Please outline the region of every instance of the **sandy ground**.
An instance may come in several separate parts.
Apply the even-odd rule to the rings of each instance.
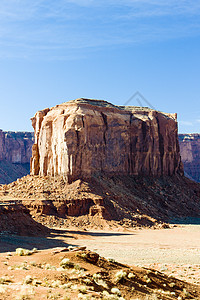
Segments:
[[[196,284],[200,284],[200,225],[185,225],[180,227],[176,227],[172,229],[163,229],[157,230],[147,229],[128,231],[124,232],[82,231],[58,229],[53,231],[51,235],[45,238],[32,238],[0,235],[0,252],[13,251],[18,247],[22,247],[30,249],[35,247],[39,249],[46,249],[59,246],[87,246],[87,249],[95,251],[102,256],[115,259],[115,260],[125,264],[143,266],[150,268],[156,269],[169,275],[170,274],[180,279]]]
[[[177,263],[200,264],[200,225],[185,225],[185,226],[169,229],[153,230],[151,229],[135,230],[131,232],[117,233],[88,232],[89,239],[80,239],[76,242],[80,245],[86,244],[91,250],[97,251],[102,255],[106,257],[112,257],[121,262],[129,264],[154,263]]]
[[[144,266],[156,269],[167,274],[171,274],[176,277],[193,283],[200,284],[200,225],[183,225],[183,226],[170,229],[153,230],[151,229],[135,230],[128,233],[104,233],[98,232],[90,233],[89,239],[79,239],[77,242],[78,245],[87,245],[88,248],[97,252],[103,256],[113,258],[120,262],[132,265]]]

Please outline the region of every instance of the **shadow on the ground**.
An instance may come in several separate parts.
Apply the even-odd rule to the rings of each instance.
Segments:
[[[51,229],[48,235],[42,237],[28,236],[22,236],[11,234],[0,234],[0,253],[7,252],[11,252],[16,250],[16,248],[22,248],[31,249],[36,248],[39,250],[43,250],[56,247],[67,247],[70,245],[75,246],[79,246],[73,242],[78,239],[79,236],[93,236],[97,237],[110,236],[118,236],[131,235],[127,233],[105,232],[82,231],[79,230],[73,231],[62,229]],[[63,240],[67,238],[67,241]]]
[[[200,217],[184,217],[182,218],[174,218],[169,221],[170,224],[188,225],[200,225]]]
[[[72,230],[58,229],[52,229],[51,232],[52,233],[56,234],[61,235],[64,237],[67,232],[66,238],[70,234],[80,235],[93,236],[120,236],[133,235],[132,231],[131,233],[111,232],[100,232],[86,231],[76,230],[78,231]]]
[[[39,250],[43,250],[56,247],[68,247],[69,245],[76,246],[78,246],[76,244],[72,243],[68,243],[64,241],[61,238],[62,234],[60,232],[60,236],[53,235],[49,234],[49,236],[43,237],[22,236],[5,234],[1,234],[0,237],[0,253],[5,252],[11,252],[16,250],[16,248],[20,248],[31,249],[36,248]],[[73,236],[67,235],[64,236],[73,239]]]
[[[107,237],[105,236],[122,236],[131,235],[128,233],[123,233],[107,232],[94,232],[90,231],[86,232],[82,232],[78,231],[78,232],[73,231],[70,233],[74,233],[75,235],[75,233],[84,235],[100,237],[103,236]],[[133,235],[132,232],[131,234]]]

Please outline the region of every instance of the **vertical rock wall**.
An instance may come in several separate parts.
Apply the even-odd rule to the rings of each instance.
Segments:
[[[1,129],[0,131],[0,161],[4,159],[5,157],[5,151],[6,153],[5,148],[5,135],[3,131]]]
[[[186,176],[195,181],[200,182],[200,134],[179,134],[179,139],[181,154],[182,159]]]
[[[29,132],[5,132],[1,130],[0,131],[0,161],[4,160],[8,161],[12,163],[20,163],[22,164],[29,163],[32,153],[32,148],[34,141],[34,137],[33,133]]]
[[[118,174],[143,175],[151,175],[155,176],[170,175],[183,172],[180,156],[177,132],[177,123],[175,114],[166,114],[146,108],[132,107],[121,107],[113,105],[105,101],[84,99],[79,99],[67,102],[52,108],[37,112],[32,121],[35,132],[35,142],[31,162],[31,173],[37,175],[48,175],[52,176],[59,175],[63,175],[68,181],[72,181],[78,178],[87,178],[97,173],[105,173],[111,175]]]
[[[30,170],[30,160],[32,153],[32,146],[34,142],[34,137],[33,133],[29,132],[5,132],[0,129],[0,184],[6,184],[11,182],[15,180],[28,174]]]

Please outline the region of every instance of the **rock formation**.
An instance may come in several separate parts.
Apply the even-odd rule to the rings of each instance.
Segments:
[[[49,233],[49,229],[40,224],[35,221],[31,217],[29,210],[24,206],[20,204],[18,204],[14,202],[10,203],[6,201],[5,202],[1,202],[0,209],[0,234],[13,234],[29,236],[37,236],[44,235]],[[2,245],[2,240],[1,242],[1,247]]]
[[[200,182],[200,134],[179,134],[179,139],[181,155],[182,161],[184,165],[185,175],[191,179],[196,180],[194,181]]]
[[[4,160],[3,159],[12,163],[19,163],[21,164],[30,163],[30,159],[32,154],[32,146],[34,142],[34,136],[32,132],[2,132],[1,130],[1,134],[4,135],[3,142],[2,156],[1,160]]]
[[[116,175],[145,175],[160,176],[165,175],[182,174],[183,170],[180,156],[178,139],[176,114],[172,114],[162,113],[148,108],[115,106],[105,101],[99,100],[77,99],[56,106],[50,109],[46,109],[38,112],[32,119],[32,123],[35,133],[35,141],[31,161],[31,174],[44,176],[47,175],[51,176],[62,175],[70,182],[80,178],[85,179],[97,174]]]
[[[102,228],[106,226],[152,226],[158,222],[172,221],[176,218],[194,218],[200,218],[200,187],[198,183],[194,182],[183,176],[183,171],[178,140],[176,115],[159,112],[148,108],[115,106],[105,101],[78,99],[37,112],[32,121],[35,132],[35,143],[33,147],[31,162],[31,174],[5,186],[0,186],[0,194],[8,199],[18,199],[38,221],[45,225],[54,226],[65,226],[72,225],[84,228]]]
[[[0,183],[8,183],[13,181],[20,177],[24,176],[28,174],[30,170],[30,160],[32,153],[32,146],[34,142],[34,136],[32,132],[5,132],[0,129]]]

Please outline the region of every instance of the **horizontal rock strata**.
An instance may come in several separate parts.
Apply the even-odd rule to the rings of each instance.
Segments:
[[[184,165],[185,175],[191,179],[196,180],[194,181],[200,182],[200,134],[179,134],[179,138],[180,148],[182,160]]]
[[[32,132],[5,132],[0,129],[0,183],[9,183],[15,180],[20,177],[27,175],[30,171],[30,160],[32,153],[32,146],[34,142],[34,136]]]
[[[4,160],[8,161],[12,163],[19,163],[21,164],[30,163],[30,159],[32,154],[32,148],[34,141],[34,134],[31,132],[4,132],[0,131],[0,135],[2,136],[2,141],[0,144],[2,145],[0,149],[1,154],[0,155],[0,160]]]
[[[55,106],[51,109],[47,109],[37,112],[32,119],[32,124],[35,131],[35,141],[31,161],[31,174],[44,176],[47,175],[51,176],[62,175],[70,182],[80,178],[89,178],[94,175],[103,173],[109,175],[117,174],[132,175],[150,175],[154,176],[171,175],[183,172],[180,156],[178,139],[176,114],[172,114],[162,113],[148,108],[115,106],[105,101],[98,100],[78,99]]]

